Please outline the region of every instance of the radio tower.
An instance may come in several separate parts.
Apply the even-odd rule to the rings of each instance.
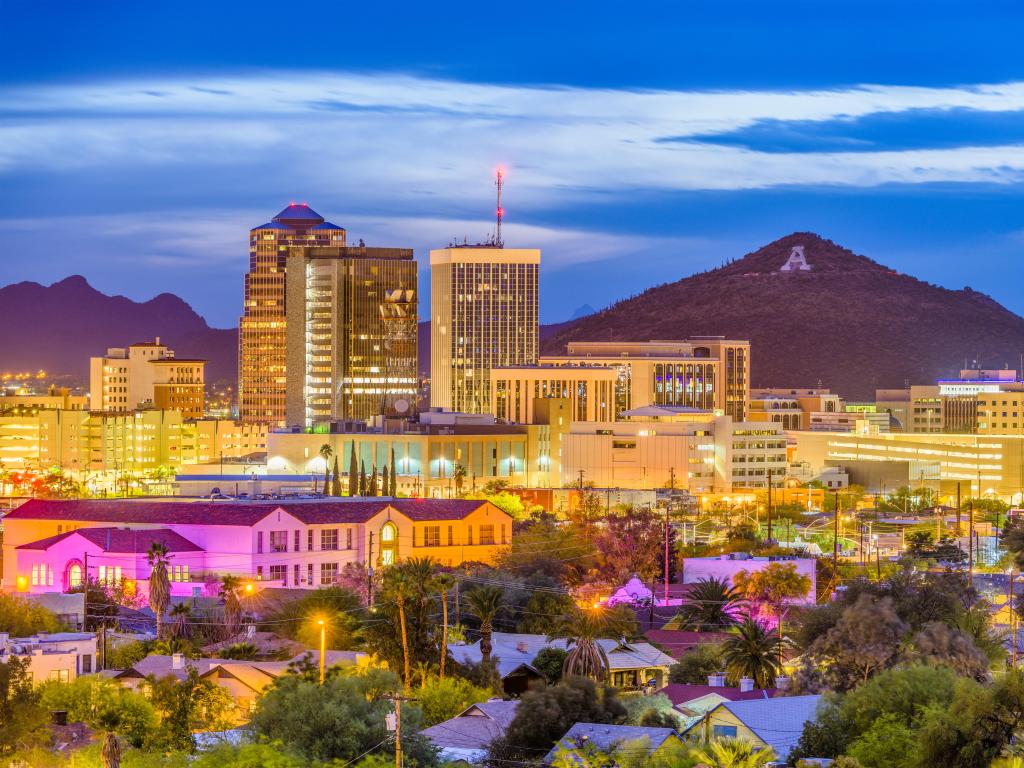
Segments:
[[[504,213],[501,202],[501,197],[503,185],[503,178],[504,176],[503,169],[499,167],[496,171],[497,205],[496,210],[496,222],[495,245],[499,248],[503,248],[503,243],[501,231],[502,222]]]

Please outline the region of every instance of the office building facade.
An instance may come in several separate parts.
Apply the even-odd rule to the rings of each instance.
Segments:
[[[193,419],[203,417],[205,404],[205,360],[180,358],[157,338],[154,342],[144,342],[133,344],[126,348],[109,348],[104,356],[90,358],[90,409],[96,411],[123,413],[143,407],[180,411],[184,418]]]

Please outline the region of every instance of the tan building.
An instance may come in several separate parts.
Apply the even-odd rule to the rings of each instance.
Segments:
[[[477,245],[473,246],[455,246],[431,251],[431,407],[467,413],[491,413],[491,369],[535,364],[539,347],[539,269],[541,254],[539,250]]]
[[[346,231],[342,228],[327,221],[304,203],[292,203],[269,222],[250,230],[249,265],[244,284],[244,307],[239,328],[239,414],[243,421],[284,426],[286,421],[286,287],[285,280],[288,254],[290,246],[302,246],[310,248],[346,246]]]
[[[153,342],[144,342],[133,344],[126,348],[109,348],[105,356],[90,358],[90,410],[122,413],[145,407],[179,411],[187,418],[201,418],[204,412],[205,360],[176,358],[175,353],[157,339]]]
[[[623,412],[649,405],[680,406],[706,410],[717,410],[740,422],[747,418],[750,390],[750,344],[746,341],[730,340],[715,336],[697,336],[686,340],[633,342],[569,342],[565,355],[543,356],[538,360],[541,365],[554,366],[613,368],[618,373],[613,418],[618,419]]]
[[[491,412],[498,420],[516,423],[534,423],[534,405],[539,399],[558,398],[567,400],[572,418],[577,421],[606,421],[614,419],[614,406],[619,373],[616,367],[594,367],[539,365],[495,368],[491,372]]]
[[[977,433],[981,435],[1024,435],[1024,392],[1005,391],[992,393],[980,393],[975,396],[975,413]]]
[[[842,413],[845,409],[845,404],[841,397],[827,389],[819,388],[758,388],[751,391],[751,420],[760,421],[764,420],[775,421],[775,418],[765,418],[757,414],[767,411],[777,413],[770,408],[773,397],[787,402],[790,409],[794,406],[800,410],[801,415],[797,426],[789,426],[788,429],[812,429],[812,414],[821,414]],[[784,423],[793,424],[792,411]],[[761,405],[755,406],[753,401],[762,401]]]
[[[804,412],[795,398],[777,395],[767,395],[752,393],[750,398],[748,420],[752,422],[767,422],[781,425],[785,430],[792,430],[804,428],[803,423]]]
[[[72,395],[68,388],[58,387],[51,385],[48,389],[46,394],[37,394],[21,391],[11,391],[6,394],[0,394],[0,415],[14,415],[27,414],[43,410],[82,410],[90,408],[90,397],[86,395]]]
[[[358,247],[290,246],[286,258],[286,421],[288,425],[309,427],[338,420],[365,420],[388,410],[408,413],[417,396],[417,266],[411,249]]]

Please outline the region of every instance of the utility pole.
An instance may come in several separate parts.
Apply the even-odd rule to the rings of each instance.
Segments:
[[[834,578],[838,578],[839,535],[839,493],[837,489],[835,493],[834,530],[833,562]]]
[[[667,607],[669,603],[669,593],[670,563],[669,520],[669,508],[666,504],[665,511],[664,534],[664,603]],[[652,596],[652,604],[653,602],[653,594]]]
[[[772,496],[772,471],[770,467],[767,471],[768,488],[767,511],[767,541],[771,543],[773,534],[772,511],[773,513]]]
[[[389,730],[394,730],[396,742],[395,755],[395,764],[396,768],[402,768],[401,723],[401,706],[403,702],[410,702],[418,700],[401,694],[396,693],[382,696],[383,699],[394,703],[395,707],[395,712],[387,716],[387,724]]]
[[[368,592],[367,599],[367,606],[369,607],[373,605],[373,546],[373,538],[374,534],[371,530],[369,533],[369,540],[367,564],[367,588]]]
[[[961,483],[957,481],[956,492],[956,535],[959,536],[961,528]]]
[[[969,529],[968,533],[969,555],[968,582],[969,587],[973,585],[974,546],[974,511],[973,500],[968,501],[969,511]]]
[[[1012,648],[1011,649],[1011,669],[1016,669],[1017,645],[1016,614],[1015,597],[1014,592],[1015,572],[1011,569],[1009,576],[1009,585],[1008,604],[1010,611],[1010,623]]]

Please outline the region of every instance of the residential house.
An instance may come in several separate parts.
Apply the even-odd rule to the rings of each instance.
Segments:
[[[519,701],[492,699],[472,705],[455,717],[425,729],[419,733],[430,740],[439,750],[439,758],[443,761],[463,761],[473,764],[482,763],[486,756],[491,742],[503,736],[514,717]]]
[[[709,675],[707,685],[671,683],[660,691],[670,700],[674,708],[684,719],[684,730],[698,722],[719,704],[729,701],[741,701],[772,698],[778,693],[778,689],[755,689],[753,680],[749,678],[741,678],[739,687],[725,686],[724,675]]]
[[[821,695],[808,695],[722,702],[706,713],[704,717],[684,731],[684,735],[696,738],[737,738],[751,742],[760,747],[769,747],[774,750],[777,759],[784,761],[801,736],[805,724],[815,718]]]
[[[0,632],[0,663],[7,663],[12,656],[29,660],[29,671],[36,684],[52,680],[62,682],[70,682],[80,675],[95,672],[97,653],[97,642],[95,633],[75,632],[41,633],[27,637],[13,638],[7,632]]]
[[[676,731],[671,728],[666,728],[590,723],[575,723],[569,730],[544,757],[542,761],[543,765],[551,765],[559,755],[569,751],[593,748],[607,755],[612,755],[616,749],[643,750],[649,758],[662,755],[673,749],[682,749],[683,743]],[[583,758],[572,760],[582,767],[591,764]]]

